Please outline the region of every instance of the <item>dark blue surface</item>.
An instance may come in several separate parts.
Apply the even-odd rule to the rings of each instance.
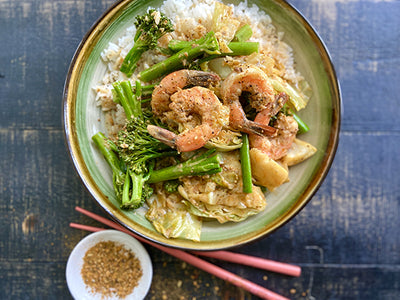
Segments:
[[[211,260],[219,265],[287,297],[294,299],[400,299],[400,157],[400,105],[400,1],[290,0],[292,4],[308,19],[324,40],[330,52],[341,83],[344,107],[339,148],[332,168],[320,189],[306,208],[284,227],[262,240],[234,251],[299,264],[304,269],[301,277],[293,278],[251,268]],[[1,102],[0,133],[0,227],[0,299],[70,299],[65,280],[65,264],[71,249],[88,233],[68,228],[70,222],[100,226],[73,210],[77,205],[102,214],[75,174],[65,146],[61,121],[61,103],[63,86],[69,63],[80,40],[93,23],[113,1],[62,1],[40,0],[34,1],[6,0],[0,2],[0,98]],[[154,264],[154,281],[147,299],[213,299],[253,299],[257,298],[156,250],[148,248]]]

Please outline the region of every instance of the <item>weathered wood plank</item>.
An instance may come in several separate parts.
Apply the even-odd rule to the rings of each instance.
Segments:
[[[269,289],[292,299],[333,299],[376,299],[389,300],[397,298],[399,289],[400,273],[398,269],[388,266],[367,266],[360,268],[333,266],[317,266],[303,267],[303,275],[299,278],[291,278],[257,270],[249,272],[245,269],[237,272],[240,276],[245,276],[249,279]],[[175,259],[171,262],[165,263],[161,261],[156,261],[153,284],[145,300],[172,299],[184,299],[190,300],[194,297],[198,300],[238,299],[249,300],[255,300],[260,298],[254,296],[203,272],[183,264]],[[64,263],[56,262],[50,264],[27,262],[0,263],[0,279],[2,283],[0,287],[0,294],[4,300],[13,299],[71,299],[64,277],[65,267]],[[228,270],[230,265],[220,265]],[[376,286],[381,287],[377,296]]]
[[[356,1],[328,0],[324,1],[314,0],[291,0],[290,2],[309,20],[325,42],[331,54],[341,84],[343,95],[343,130],[377,131],[376,130],[400,131],[400,125],[398,118],[400,108],[397,103],[400,90],[400,74],[398,66],[400,62],[399,24],[400,6],[400,1],[380,1],[376,0]]]
[[[0,99],[2,99],[2,109],[0,113],[0,128],[10,127],[26,129],[35,128],[61,128],[61,104],[63,87],[69,65],[75,50],[84,35],[105,10],[114,1],[33,1],[9,0],[0,2]]]
[[[3,172],[0,183],[0,210],[3,216],[0,220],[2,228],[0,246],[1,259],[32,259],[38,261],[47,261],[51,262],[63,260],[67,257],[72,248],[82,235],[78,234],[70,237],[72,231],[68,229],[68,225],[74,215],[74,206],[84,204],[94,209],[95,205],[81,183],[73,168],[67,153],[62,131],[8,130],[1,130],[0,135],[1,146],[0,159],[1,157],[0,168]]]

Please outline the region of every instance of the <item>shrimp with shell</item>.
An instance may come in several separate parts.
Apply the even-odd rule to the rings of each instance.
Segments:
[[[223,105],[213,91],[204,87],[196,86],[191,88],[178,91],[170,97],[169,111],[165,113],[169,120],[178,124],[182,131],[178,134],[158,126],[150,125],[147,127],[149,134],[156,138],[180,152],[186,152],[196,150],[202,147],[211,139],[217,136],[223,128],[227,126],[229,121],[229,108]]]
[[[283,92],[276,96],[272,106],[269,107],[258,113],[255,118],[255,122],[263,124],[269,124],[272,116],[277,116],[274,122],[274,128],[276,129],[276,133],[272,136],[266,137],[255,134],[249,134],[250,147],[257,148],[274,160],[278,160],[285,156],[287,152],[291,147],[298,131],[298,124],[292,116],[279,112],[288,99],[288,95]]]
[[[156,86],[152,94],[152,98],[151,103],[153,113],[158,116],[162,117],[164,113],[170,111],[169,105],[171,101],[170,102],[170,97],[175,93],[187,87],[197,86],[208,87],[218,84],[220,80],[220,78],[217,74],[206,72],[194,70],[183,69],[171,73],[162,79],[160,83]]]
[[[266,124],[249,120],[246,116],[240,101],[242,94],[246,92],[249,94],[249,102],[252,108],[253,108],[258,112],[266,109],[270,109],[274,102],[275,92],[264,71],[253,65],[249,65],[245,64],[234,68],[234,69],[223,82],[221,86],[221,96],[225,104],[230,107],[230,111],[229,126],[234,130],[245,132],[251,134],[264,135],[269,136],[274,134],[276,130]]]
[[[230,115],[229,124],[232,129],[249,133],[250,146],[259,149],[268,154],[271,159],[278,159],[283,157],[291,146],[296,136],[298,129],[297,123],[291,116],[287,116],[279,112],[288,100],[288,95],[282,92],[276,95],[273,87],[264,71],[253,65],[242,65],[234,70],[225,80],[222,84],[221,89],[221,95],[225,102],[230,108]],[[240,97],[246,91],[249,95],[249,105],[258,112],[253,122],[247,119],[240,101]],[[269,125],[271,117],[277,115],[277,118],[273,127]]]

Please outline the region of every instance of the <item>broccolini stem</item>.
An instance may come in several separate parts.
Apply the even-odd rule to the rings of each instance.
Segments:
[[[206,38],[206,36],[204,36],[198,39],[189,41],[177,40],[173,40],[169,41],[168,46],[168,48],[175,52],[181,51],[181,50],[186,48],[191,47],[193,48],[198,46],[199,45],[203,44]]]
[[[125,207],[124,206],[124,203],[129,203],[130,201],[130,189],[131,181],[129,173],[129,171],[127,171],[125,175],[125,178],[124,182],[122,195],[121,200],[121,208]]]
[[[197,57],[205,53],[210,54],[215,54],[219,53],[219,47],[218,42],[213,32],[209,32],[204,38],[203,42],[194,47],[190,46],[184,48],[178,52],[164,60],[143,71],[139,75],[139,77],[142,81],[147,82],[162,76],[165,74],[175,71],[187,65],[193,61]]]
[[[124,185],[125,177],[125,168],[115,152],[112,149],[117,146],[107,139],[103,133],[99,132],[93,136],[92,139],[95,144],[102,154],[108,163],[112,170],[113,176],[113,185],[115,193],[118,198],[122,197]]]
[[[144,85],[146,86],[142,86],[142,97],[146,96],[151,95],[155,87],[155,85]]]
[[[136,97],[139,107],[140,105],[140,100],[142,96],[142,88],[141,84],[139,80],[136,80],[135,85],[134,93]]]
[[[257,42],[231,42],[227,45],[232,51],[232,53],[224,53],[219,56],[225,56],[227,55],[232,56],[249,55],[255,52],[258,52],[259,48],[259,43]]]
[[[246,193],[252,193],[252,178],[251,167],[249,149],[249,142],[248,135],[243,133],[242,138],[242,145],[240,149],[240,153],[241,167],[242,172],[243,192]]]
[[[236,56],[249,55],[259,51],[259,42],[249,42],[239,41],[237,42],[229,42],[228,46],[232,52],[226,53],[222,53],[209,55],[202,58],[197,62],[197,65],[201,65],[203,63],[219,57],[230,56]],[[168,45],[169,48],[174,51],[181,51],[186,48],[190,47],[194,47],[196,45],[203,43],[204,37],[197,40],[191,41],[171,40]]]
[[[212,155],[216,150],[209,150],[202,155],[193,157],[184,162],[168,167],[151,172],[150,176],[147,182],[150,183],[154,183],[176,179],[186,176],[192,176],[209,175],[221,172],[222,169],[220,165],[221,161],[219,154]]]
[[[138,100],[142,103],[149,101],[149,98],[150,100],[155,87],[155,85],[140,85],[140,90],[141,88],[140,95],[138,95],[137,88],[138,87],[134,87],[133,90],[133,92],[136,96]],[[139,82],[138,80],[137,82]]]
[[[117,97],[116,101],[115,99],[114,101],[121,104],[124,109],[127,119],[131,119],[134,115],[134,110],[130,102],[125,94],[125,92],[120,82],[115,82],[113,85],[114,95],[118,96]]]
[[[297,123],[298,125],[298,132],[296,133],[300,134],[305,133],[309,131],[309,127],[308,126],[294,111],[294,109],[290,108],[290,107],[286,102],[282,108],[282,111],[286,114],[288,114],[292,116]]]
[[[143,173],[138,174],[130,170],[128,170],[126,174],[123,192],[121,204],[121,208],[129,210],[138,208],[142,205],[143,201],[142,192],[143,194],[143,187],[146,181],[146,179]]]
[[[136,87],[137,89],[139,85],[139,90],[136,90],[136,94],[133,93],[131,83],[128,81],[121,81],[120,84],[123,90],[127,100],[132,108],[132,112],[134,117],[138,117],[142,118],[144,116],[143,115],[140,102],[137,95],[140,97],[141,91],[139,82],[136,83]]]
[[[134,117],[138,117],[143,118],[142,108],[141,110],[141,104],[138,100],[135,94],[133,94],[132,87],[129,81],[123,81],[121,82],[115,82],[113,85],[114,91],[118,98],[119,103],[123,106],[127,119],[131,119]],[[136,93],[140,93],[140,91],[136,91]]]
[[[122,172],[120,165],[120,161],[117,155],[113,150],[112,152],[110,145],[108,144],[108,140],[103,133],[99,132],[92,137],[93,141],[97,147],[103,155],[110,166],[113,172],[114,173],[118,173]]]
[[[137,41],[131,50],[130,50],[124,59],[124,60],[121,66],[120,71],[126,74],[128,78],[132,75],[137,67],[137,63],[141,57],[143,53],[147,51],[149,47],[146,45],[142,45],[138,42]]]

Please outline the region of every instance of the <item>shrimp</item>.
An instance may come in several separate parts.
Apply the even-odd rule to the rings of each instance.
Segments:
[[[242,131],[250,134],[265,135],[270,135],[274,134],[276,130],[266,124],[255,121],[248,120],[245,115],[243,108],[240,102],[240,97],[243,92],[249,92],[250,106],[258,112],[270,108],[274,100],[274,90],[268,79],[267,75],[258,67],[251,65],[243,65],[235,69],[224,81],[221,86],[221,96],[225,104],[230,106],[230,127],[234,130]]]
[[[279,111],[287,100],[288,96],[284,93],[281,93],[276,96],[273,108],[270,107],[258,113],[254,121],[263,124],[269,124],[271,116],[278,114],[274,126],[276,130],[276,134],[269,137],[260,136],[255,134],[249,134],[249,140],[251,148],[256,148],[268,155],[268,157],[274,160],[277,160],[285,156],[287,152],[291,147],[294,140],[295,140],[298,129],[298,125],[296,121],[292,116],[288,116],[282,113],[278,113]]]
[[[153,92],[152,97],[151,103],[152,109],[154,114],[161,116],[165,112],[169,111],[170,98],[173,94],[186,87],[191,86],[200,86],[207,87],[220,81],[220,77],[216,74],[207,72],[192,70],[183,69],[169,74],[161,80],[160,84],[156,86]]]
[[[166,112],[170,120],[172,120],[177,123],[183,128],[182,132],[178,135],[166,129],[151,125],[147,127],[149,134],[168,145],[176,149],[180,152],[184,152],[196,150],[202,147],[211,139],[215,137],[219,134],[223,127],[227,126],[229,122],[229,108],[221,103],[213,91],[203,87],[197,86],[189,89],[181,90],[175,93],[170,97],[169,112]]]

